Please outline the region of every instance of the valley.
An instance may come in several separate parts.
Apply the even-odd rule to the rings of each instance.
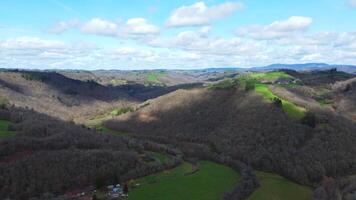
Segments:
[[[356,0],[271,1],[225,0],[182,0],[176,1],[150,0],[0,0],[0,200],[356,200],[356,23]]]
[[[160,85],[138,85],[127,80],[126,85],[112,86],[81,79],[71,79],[81,77],[81,72],[61,72],[64,76],[55,72],[7,71],[0,72],[1,98],[4,102],[0,111],[0,164],[1,182],[7,185],[0,188],[1,197],[46,199],[49,194],[51,199],[92,198],[100,199],[117,198],[132,200],[155,199],[246,199],[250,200],[265,199],[314,199],[327,195],[350,195],[350,191],[341,192],[342,188],[349,187],[353,184],[354,164],[353,156],[356,151],[353,145],[355,141],[354,101],[355,81],[354,75],[332,70],[302,72],[281,69],[267,72],[235,72],[227,71],[209,73],[205,71],[186,72],[182,74],[204,74],[205,78],[170,86]],[[172,72],[148,72],[139,73],[154,83]],[[107,188],[114,184],[128,185],[128,197]],[[18,181],[18,176],[24,177],[26,181]],[[44,169],[49,171],[40,174]],[[56,176],[62,177],[53,181]]]

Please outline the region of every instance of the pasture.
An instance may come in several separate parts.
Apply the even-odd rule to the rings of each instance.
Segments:
[[[261,185],[247,200],[312,200],[312,188],[294,183],[278,175],[269,173],[261,172],[257,172],[257,176],[259,180]]]
[[[199,170],[195,172],[196,166],[193,165],[186,162],[173,169],[139,179],[137,182],[140,186],[131,190],[129,194],[129,200],[144,200],[148,199],[157,200],[183,200],[181,199],[190,200],[217,200],[221,199],[225,192],[233,189],[238,182],[240,175],[229,167],[211,162],[207,161],[199,161],[197,165]]]

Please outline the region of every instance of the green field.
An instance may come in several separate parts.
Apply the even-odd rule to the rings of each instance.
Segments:
[[[257,176],[259,180],[261,185],[247,200],[312,200],[312,190],[311,188],[294,183],[278,175],[272,174],[271,173],[257,172]]]
[[[280,78],[293,79],[293,77],[289,75],[284,72],[278,71],[271,71],[273,72],[268,72],[262,73],[264,72],[258,73],[254,73],[250,75],[250,77],[258,80],[262,79],[271,80]]]
[[[7,121],[3,120],[0,120],[0,138],[2,137],[6,137],[14,135],[14,132],[10,131],[8,131],[8,128],[11,123]]]
[[[157,160],[161,163],[165,163],[166,162],[170,159],[169,156],[161,153],[155,152],[150,152],[151,155]]]
[[[166,72],[150,72],[147,76],[147,80],[149,83],[160,84],[159,77],[165,76],[166,74]]]
[[[130,136],[130,134],[128,133],[118,131],[112,130],[102,125],[99,125],[95,127],[91,127],[94,128],[98,131],[103,134],[110,134],[115,135],[126,136]]]
[[[302,107],[298,106],[291,102],[280,98],[282,101],[282,105],[284,112],[285,112],[290,116],[295,118],[300,119],[304,117],[306,113],[306,109]],[[275,98],[279,98],[279,97],[275,95],[269,90],[267,85],[263,84],[256,84],[255,87],[255,91],[263,95],[264,98],[272,101]]]
[[[188,174],[194,169],[194,166],[188,163],[184,163],[174,169],[157,174],[148,176],[136,181],[141,185],[129,192],[129,200],[144,200],[148,199],[153,200],[217,200],[221,199],[224,193],[234,188],[234,187],[238,182],[239,174],[230,168],[222,165],[207,161],[198,161],[199,171],[192,174]]]
[[[100,127],[103,121],[109,120],[114,118],[113,117],[121,115],[129,112],[133,112],[135,109],[132,107],[122,107],[124,108],[119,108],[113,109],[113,110],[103,114],[99,115],[96,116],[86,121],[85,124],[88,127],[93,128]]]

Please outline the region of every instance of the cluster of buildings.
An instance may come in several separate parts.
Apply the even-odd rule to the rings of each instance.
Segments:
[[[111,185],[107,186],[108,191],[107,196],[111,199],[118,199],[128,197],[127,191],[124,191],[124,188],[119,184],[115,184],[117,185]],[[127,187],[126,185],[125,187]]]

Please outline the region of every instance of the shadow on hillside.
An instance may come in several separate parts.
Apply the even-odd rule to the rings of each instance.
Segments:
[[[0,80],[0,87],[4,87],[19,93],[23,93],[23,92],[22,88],[18,87],[18,86],[7,82],[1,79]]]
[[[139,84],[134,84],[118,86],[105,86],[98,83],[94,81],[82,81],[69,78],[61,74],[54,72],[41,72],[27,71],[23,72],[15,71],[21,73],[26,73],[27,77],[34,77],[35,81],[39,81],[49,86],[55,90],[59,91],[63,94],[68,95],[75,97],[82,97],[88,100],[92,99],[104,101],[108,102],[116,100],[135,100],[144,101],[148,99],[157,97],[179,89],[184,88],[198,87],[202,85],[201,83],[185,84],[167,87],[159,86],[147,86]],[[3,81],[0,83],[17,92],[21,92],[21,88],[14,85],[10,84],[5,85],[7,83]]]
[[[282,110],[273,104],[263,101],[261,97],[240,91],[229,90],[209,91],[197,94],[191,91],[181,92],[172,97],[174,94],[153,100],[150,105],[136,112],[122,116],[117,119],[105,122],[105,126],[114,130],[135,133],[139,136],[155,139],[159,141],[175,142],[204,143],[217,152],[228,155],[251,165],[257,169],[276,172],[299,183],[311,185],[320,181],[325,176],[338,176],[356,173],[356,169],[352,163],[356,152],[356,125],[350,121],[338,116],[325,116],[330,120],[314,129],[302,124],[297,120],[289,118]],[[170,101],[180,101],[173,103]]]

